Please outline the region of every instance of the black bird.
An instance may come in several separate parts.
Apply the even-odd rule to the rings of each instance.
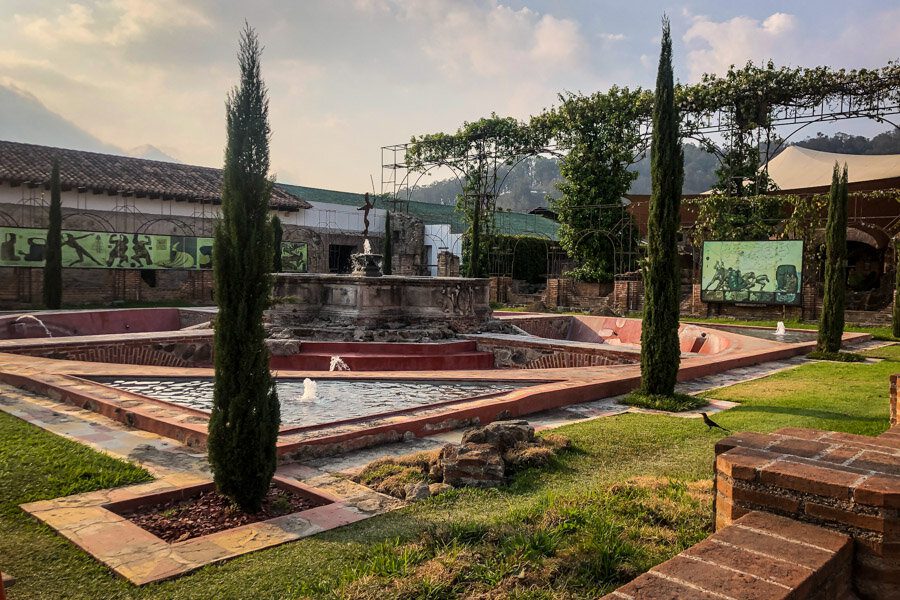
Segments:
[[[701,414],[703,421],[707,426],[710,431],[713,427],[721,429],[726,432],[730,432],[731,431],[721,426],[711,419],[708,416],[704,411]]]

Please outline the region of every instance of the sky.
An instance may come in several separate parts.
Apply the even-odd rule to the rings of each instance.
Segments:
[[[723,73],[729,65],[768,59],[789,66],[877,67],[900,57],[900,4],[867,0],[726,1],[702,0],[687,2],[572,0],[254,0],[0,0],[0,139],[177,160],[186,163],[221,167],[225,140],[224,96],[238,80],[236,53],[239,32],[245,20],[256,29],[265,48],[262,65],[270,96],[272,168],[279,182],[359,192],[381,188],[381,146],[408,141],[411,135],[456,129],[463,122],[496,113],[524,119],[554,104],[560,91],[591,93],[614,85],[651,86],[655,78],[662,13],[671,17],[676,75],[681,82],[696,82],[703,72]],[[840,124],[841,131],[871,135],[884,127],[856,122]]]

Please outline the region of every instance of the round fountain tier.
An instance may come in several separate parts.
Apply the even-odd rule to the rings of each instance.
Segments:
[[[351,254],[351,260],[353,264],[353,270],[351,275],[358,277],[360,276],[371,277],[379,277],[383,276],[382,267],[381,268],[383,256],[379,254],[367,253]]]
[[[266,313],[271,337],[285,339],[404,341],[435,340],[453,337],[457,334],[480,330],[492,322],[489,302],[489,280],[483,279],[392,276],[370,277],[350,275],[280,273],[275,275],[272,308]]]

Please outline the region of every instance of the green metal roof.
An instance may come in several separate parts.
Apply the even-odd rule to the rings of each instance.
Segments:
[[[496,212],[495,219],[497,233],[505,235],[522,235],[557,240],[558,223],[538,215],[510,212]],[[465,222],[453,205],[446,205],[412,201],[399,204],[399,209],[421,219],[424,223],[433,225],[450,224],[452,233],[462,234],[466,228]],[[359,207],[363,202],[363,194],[344,192],[279,183],[277,185],[286,191],[302,199],[312,203],[318,202]],[[385,208],[381,198],[375,197],[375,204],[380,208]]]

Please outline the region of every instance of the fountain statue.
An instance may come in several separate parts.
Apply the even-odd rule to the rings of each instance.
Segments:
[[[383,275],[381,267],[383,256],[372,252],[370,241],[366,238],[363,245],[363,253],[351,254],[351,260],[353,263],[353,270],[351,275],[355,276],[376,277],[380,277]]]

